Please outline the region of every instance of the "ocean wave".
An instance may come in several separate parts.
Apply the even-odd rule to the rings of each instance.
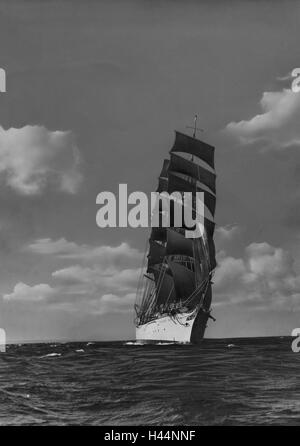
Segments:
[[[0,356],[0,398],[1,402],[0,425],[62,425],[187,425],[191,426],[212,425],[246,425],[265,424],[295,425],[300,416],[299,397],[300,387],[297,379],[298,363],[296,356],[290,349],[291,338],[277,338],[205,339],[200,345],[171,345],[160,341],[165,348],[133,340],[116,342],[96,342],[92,349],[85,347],[86,341],[80,343],[72,342],[59,345],[55,351],[47,343],[27,344],[20,348],[12,344],[8,354]],[[130,346],[147,346],[142,349]],[[84,354],[75,351],[84,349]]]

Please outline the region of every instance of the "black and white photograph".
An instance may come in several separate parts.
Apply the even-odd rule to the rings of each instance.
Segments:
[[[211,426],[300,426],[300,2],[296,0],[0,0],[0,427],[98,426],[100,440],[133,443],[159,440],[200,441],[200,429]]]

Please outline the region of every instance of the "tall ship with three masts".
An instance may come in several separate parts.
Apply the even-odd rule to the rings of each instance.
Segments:
[[[196,192],[204,192],[204,215],[201,236],[197,238],[186,238],[184,221],[182,227],[164,227],[160,225],[152,228],[149,240],[149,244],[142,274],[138,289],[135,307],[136,315],[136,340],[144,342],[164,342],[197,343],[203,338],[209,317],[214,319],[211,315],[212,287],[212,278],[216,263],[213,237],[215,224],[214,219],[216,200],[216,176],[214,168],[214,147],[196,138],[196,117],[193,137],[176,131],[175,143],[170,151],[170,158],[164,160],[162,170],[159,177],[157,192],[179,193],[192,192],[192,207],[194,207]]]

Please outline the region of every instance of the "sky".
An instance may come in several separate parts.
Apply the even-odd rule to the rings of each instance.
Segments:
[[[227,337],[288,335],[299,325],[300,307],[300,183],[300,93],[291,92],[291,70],[300,66],[299,45],[300,4],[294,1],[145,1],[43,1],[2,1],[0,7],[0,67],[6,70],[7,92],[0,94],[0,325],[6,331],[8,340],[90,339],[105,340],[134,338],[134,301],[138,278],[148,235],[147,229],[114,228],[99,229],[96,224],[96,197],[100,191],[117,192],[119,183],[128,183],[128,191],[154,192],[163,159],[167,156],[174,140],[174,130],[186,132],[196,112],[203,131],[201,138],[216,147],[217,197],[215,238],[218,264],[213,284],[213,312],[216,322],[209,321],[206,337]]]

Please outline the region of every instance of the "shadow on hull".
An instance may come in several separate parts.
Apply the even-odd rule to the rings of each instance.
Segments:
[[[209,317],[209,313],[205,311],[201,310],[200,310],[197,315],[194,322],[192,329],[190,341],[193,344],[200,344],[204,336],[205,330],[207,326],[207,322]]]

